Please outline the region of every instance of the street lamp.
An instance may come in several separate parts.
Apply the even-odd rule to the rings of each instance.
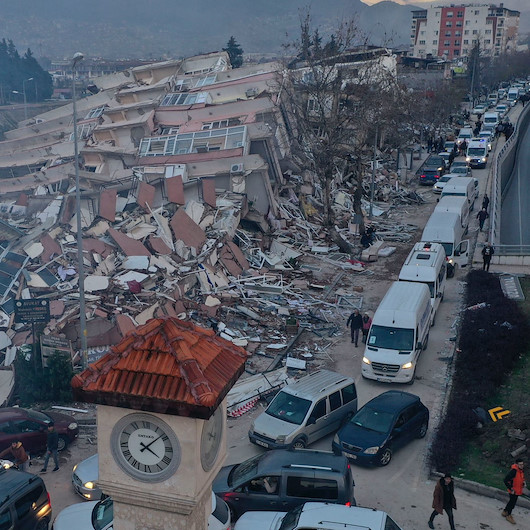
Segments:
[[[25,120],[29,119],[28,118],[27,107],[26,90],[25,86],[26,82],[32,81],[35,79],[32,77],[24,80],[23,81],[23,90],[24,104]]]
[[[82,367],[86,368],[88,363],[86,318],[84,281],[85,279],[82,240],[81,205],[79,167],[78,135],[77,128],[76,86],[76,69],[78,64],[84,57],[82,53],[76,52],[72,59],[72,91],[73,113],[74,143],[74,158],[75,172],[76,194],[76,210],[77,232],[77,246],[78,268],[79,280],[80,324],[81,352]]]

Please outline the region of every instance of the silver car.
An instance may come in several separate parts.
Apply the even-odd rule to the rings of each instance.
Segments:
[[[98,468],[99,464],[98,454],[96,454],[79,463],[73,468],[72,483],[75,490],[83,499],[93,501],[102,499],[102,492],[97,485],[99,470]]]

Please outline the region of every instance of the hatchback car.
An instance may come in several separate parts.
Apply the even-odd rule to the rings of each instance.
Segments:
[[[100,500],[103,494],[97,483],[99,476],[99,461],[98,454],[95,454],[74,466],[72,476],[72,483],[75,490],[84,500]]]
[[[463,165],[452,168],[451,173],[453,176],[466,177],[471,177],[472,175],[472,170],[469,166],[465,165]]]
[[[356,463],[385,466],[391,462],[394,451],[406,445],[415,438],[423,438],[427,433],[429,418],[429,411],[422,403],[419,397],[407,392],[392,390],[379,395],[363,406],[357,413],[337,434],[332,443],[332,448],[335,454],[342,454]]]
[[[93,501],[85,503],[78,503],[70,506],[62,510],[56,518],[53,524],[53,530],[112,530],[114,525],[113,514],[113,503],[112,498],[108,497],[101,501]],[[208,530],[229,530],[231,526],[230,512],[227,505],[218,497],[212,493],[212,512],[208,520]]]
[[[54,412],[42,412],[16,407],[0,408],[0,451],[9,447],[12,442],[21,441],[27,452],[34,453],[40,453],[46,451],[47,437],[47,427],[53,422],[59,435],[58,451],[63,451],[78,435],[78,425],[71,417],[65,414]]]
[[[438,179],[438,181],[434,184],[433,188],[433,192],[437,194],[441,194],[445,185],[449,180],[450,179],[457,175],[450,173],[445,175],[444,175]]]

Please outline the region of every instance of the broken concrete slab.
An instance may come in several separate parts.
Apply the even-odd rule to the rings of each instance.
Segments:
[[[151,254],[143,244],[139,241],[137,241],[118,231],[111,227],[109,229],[109,234],[116,243],[124,253],[125,255],[130,256],[150,256]]]
[[[173,231],[176,240],[182,241],[186,246],[191,247],[199,251],[206,240],[205,233],[191,217],[186,212],[183,208],[179,208],[170,221],[170,225]]]

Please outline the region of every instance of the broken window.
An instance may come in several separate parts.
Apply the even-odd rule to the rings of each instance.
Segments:
[[[105,110],[106,106],[101,106],[103,107],[98,107],[94,109],[91,109],[85,117],[84,119],[90,119],[97,118],[101,116]]]
[[[162,101],[160,105],[163,106],[183,106],[192,105],[196,103],[204,103],[208,97],[208,93],[200,92],[191,94],[189,93],[171,93],[166,95]]]
[[[200,78],[196,81],[195,87],[200,87],[212,84],[216,82],[216,74],[211,74],[213,75],[208,75],[204,77]]]

